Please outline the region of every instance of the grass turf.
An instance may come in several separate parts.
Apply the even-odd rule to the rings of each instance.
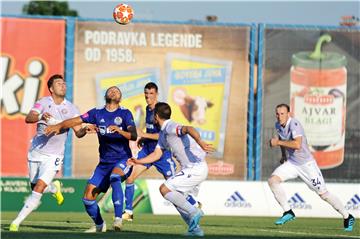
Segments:
[[[135,222],[124,222],[123,228],[123,232],[116,232],[112,230],[112,214],[107,214],[103,216],[107,224],[108,232],[104,233],[89,234],[82,232],[93,225],[86,213],[62,213],[34,212],[26,219],[20,227],[19,232],[9,232],[8,229],[12,219],[14,219],[17,213],[13,212],[2,212],[1,219],[1,238],[26,239],[30,238],[39,239],[56,239],[107,238],[162,239],[169,238],[173,239],[186,237],[182,236],[187,230],[186,226],[179,216],[156,215],[146,214],[135,215]],[[275,218],[259,217],[243,217],[205,216],[200,223],[205,233],[205,238],[212,238],[216,239],[227,238],[247,238],[251,239],[256,238],[360,238],[360,230],[357,224],[352,232],[343,232],[343,219],[305,218],[299,218],[282,226],[274,226]]]

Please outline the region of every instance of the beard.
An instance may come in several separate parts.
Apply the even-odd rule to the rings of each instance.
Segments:
[[[110,96],[105,96],[105,101],[107,104],[112,103],[120,104],[118,103],[120,103],[120,99],[115,99],[108,97]]]

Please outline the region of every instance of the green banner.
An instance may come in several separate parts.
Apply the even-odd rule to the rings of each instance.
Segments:
[[[84,179],[61,179],[62,185],[62,192],[65,199],[64,204],[60,206],[58,206],[55,199],[53,198],[51,193],[45,193],[41,199],[41,203],[37,210],[40,211],[64,211],[81,212],[85,210],[82,201],[83,193],[88,180]],[[1,203],[1,211],[20,211],[23,206],[26,199],[31,194],[31,190],[28,178],[1,178],[0,181]],[[152,211],[146,180],[139,179],[135,183],[135,189],[133,205],[135,213],[152,213]],[[108,192],[102,196],[99,197],[99,205],[102,212],[113,212],[114,209],[111,195],[112,191],[110,187]],[[126,185],[123,182],[123,187]]]
[[[149,193],[147,185],[146,180],[142,179],[139,179],[134,182],[135,188],[133,204],[133,209],[134,213],[152,213],[152,209],[150,201]],[[107,193],[100,199],[99,204],[99,205],[101,212],[113,212],[114,208],[112,200],[112,194],[111,196],[112,191],[110,188]],[[124,190],[125,184],[126,183],[122,183],[123,188]],[[124,207],[125,209],[125,204]]]
[[[84,211],[84,207],[81,199],[87,182],[87,180],[83,179],[61,179],[62,184],[63,182],[62,192],[64,196],[65,200],[63,205],[58,206],[55,199],[53,198],[51,193],[45,193],[41,199],[41,203],[37,210],[40,211],[71,211],[75,212],[80,211]],[[1,211],[20,211],[23,206],[26,199],[31,194],[31,190],[28,178],[0,178],[1,206]]]

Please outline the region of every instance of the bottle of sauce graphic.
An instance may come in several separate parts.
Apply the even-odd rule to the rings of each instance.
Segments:
[[[304,128],[311,151],[320,168],[333,168],[341,165],[344,159],[345,124],[346,108],[346,90],[347,80],[346,57],[340,54],[333,52],[321,52],[322,43],[331,41],[331,36],[326,34],[319,38],[315,48],[314,52],[299,52],[292,55],[292,65],[290,75],[291,79],[290,84],[290,100],[292,115],[301,122]]]

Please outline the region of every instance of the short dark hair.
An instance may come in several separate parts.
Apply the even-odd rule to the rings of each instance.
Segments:
[[[150,82],[146,84],[144,88],[144,90],[147,89],[151,90],[149,89],[155,89],[157,93],[158,91],[158,87],[155,83],[151,82]]]
[[[288,104],[282,103],[280,105],[279,103],[276,107],[276,109],[283,107],[285,107],[289,113],[290,111],[290,106]]]
[[[165,120],[170,119],[171,115],[171,108],[167,103],[163,102],[157,102],[154,109],[154,115],[158,115],[159,118]]]
[[[48,89],[51,93],[50,88],[51,88],[53,84],[56,79],[62,79],[64,80],[63,76],[59,74],[55,74],[53,75],[48,79],[47,84]]]

